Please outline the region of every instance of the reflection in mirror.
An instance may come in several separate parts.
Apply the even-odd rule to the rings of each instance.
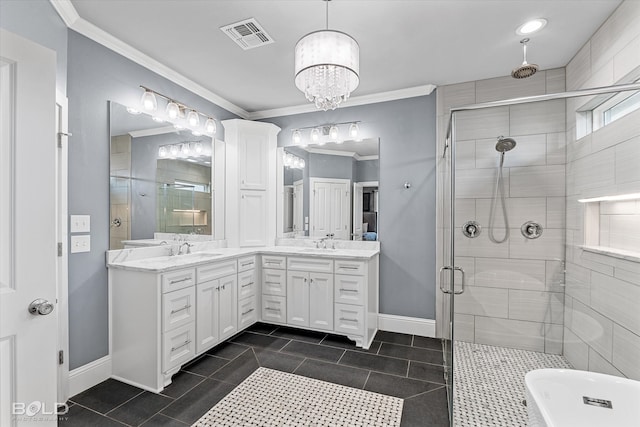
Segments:
[[[282,221],[283,237],[300,237],[307,236],[314,239],[330,236],[335,239],[350,240],[378,240],[377,226],[378,222],[379,146],[378,138],[358,141],[345,141],[341,143],[326,143],[322,145],[284,147],[283,158],[283,198]]]
[[[123,241],[153,239],[156,232],[211,235],[213,222],[212,149],[212,139],[204,135],[194,136],[190,131],[176,130],[173,126],[156,122],[148,114],[130,114],[124,106],[111,101],[110,128],[111,132],[110,181],[110,249],[119,249],[124,247]]]

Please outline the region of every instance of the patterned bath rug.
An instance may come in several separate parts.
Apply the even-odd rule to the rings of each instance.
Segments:
[[[396,427],[400,426],[403,404],[402,399],[265,368],[259,368],[219,402],[193,425],[199,427],[245,427],[250,426],[273,427],[295,426],[314,427],[326,426],[339,427],[365,426]]]

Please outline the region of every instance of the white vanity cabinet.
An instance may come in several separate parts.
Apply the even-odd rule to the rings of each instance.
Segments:
[[[270,323],[287,324],[287,291],[286,256],[274,255],[265,255],[261,255],[262,275],[261,298],[261,309],[262,320]]]
[[[328,331],[333,331],[334,289],[333,260],[327,259],[288,257],[287,262],[287,324],[294,326],[299,326]]]

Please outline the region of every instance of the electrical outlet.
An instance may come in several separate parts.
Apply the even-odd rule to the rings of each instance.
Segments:
[[[70,233],[86,232],[90,232],[90,215],[71,215],[70,224]]]
[[[90,235],[80,235],[78,236],[71,236],[71,240],[70,251],[71,253],[90,252]]]

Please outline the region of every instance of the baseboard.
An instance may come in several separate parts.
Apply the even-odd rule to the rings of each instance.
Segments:
[[[378,314],[378,329],[384,331],[396,332],[427,337],[436,337],[436,320],[384,314]]]
[[[111,356],[108,355],[101,358],[73,370],[69,372],[69,396],[72,397],[110,378],[112,369]]]

